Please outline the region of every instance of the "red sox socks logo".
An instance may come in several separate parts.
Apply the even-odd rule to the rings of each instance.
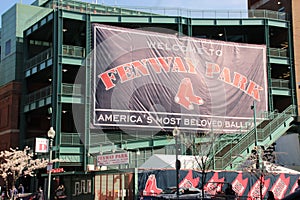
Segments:
[[[162,189],[158,188],[157,185],[156,178],[154,174],[150,174],[147,180],[144,191],[143,192],[144,195],[156,195],[161,193],[162,191]]]
[[[181,82],[177,93],[175,97],[175,102],[181,105],[187,109],[189,110],[193,110],[194,108],[193,104],[201,105],[205,103],[204,102],[202,98],[198,96],[195,95],[193,89],[191,81],[189,78],[184,78]]]

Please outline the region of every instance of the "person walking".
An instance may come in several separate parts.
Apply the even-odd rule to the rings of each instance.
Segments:
[[[10,190],[10,199],[13,200],[17,199],[18,197],[18,192],[17,188],[13,185],[11,189]]]
[[[233,189],[231,184],[228,184],[228,186],[225,190],[226,200],[234,200],[236,197],[236,193]]]
[[[272,191],[268,191],[268,196],[267,200],[275,200],[275,197],[273,192]]]
[[[44,200],[44,195],[43,191],[41,187],[39,187],[37,192],[35,200]]]
[[[55,193],[55,199],[66,199],[67,197],[65,193],[65,188],[63,184],[60,184],[56,190]]]
[[[17,187],[18,194],[18,198],[19,200],[23,200],[22,195],[23,193],[24,195],[24,186],[21,184],[20,183],[18,189]]]
[[[24,190],[25,192],[24,187],[21,183],[18,188],[18,193],[20,194],[24,194]]]

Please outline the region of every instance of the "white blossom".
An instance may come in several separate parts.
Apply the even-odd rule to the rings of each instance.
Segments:
[[[49,163],[49,160],[45,159],[33,159],[34,153],[30,152],[30,148],[26,146],[23,150],[10,148],[10,150],[9,151],[5,150],[0,152],[0,176],[5,180],[7,186],[8,184],[9,177],[12,177],[12,185],[15,185],[16,181],[22,176],[28,175],[33,177],[35,170],[39,169],[46,168],[48,163]],[[57,162],[60,160],[56,159],[51,161],[52,162]]]

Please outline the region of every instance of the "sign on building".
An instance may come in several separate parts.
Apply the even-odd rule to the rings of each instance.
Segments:
[[[93,29],[94,47],[91,85],[92,89],[92,128],[104,129],[109,128],[127,128],[171,130],[176,126],[183,130],[197,130],[205,132],[211,131],[225,133],[249,128],[253,123],[248,121],[254,117],[251,106],[255,100],[257,113],[267,111],[268,107],[267,103],[268,94],[266,68],[266,46],[240,43],[228,42],[153,32],[145,30],[129,29],[98,24],[94,24]]]
[[[46,138],[36,138],[35,143],[35,152],[38,153],[47,153],[49,150],[49,140]]]
[[[124,152],[120,153],[115,153],[111,154],[99,155],[97,157],[97,166],[107,166],[112,165],[127,164],[129,161],[128,153],[127,152]]]

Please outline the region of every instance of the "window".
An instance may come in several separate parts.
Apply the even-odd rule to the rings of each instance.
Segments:
[[[8,40],[5,44],[5,55],[7,55],[11,53],[11,40]]]

